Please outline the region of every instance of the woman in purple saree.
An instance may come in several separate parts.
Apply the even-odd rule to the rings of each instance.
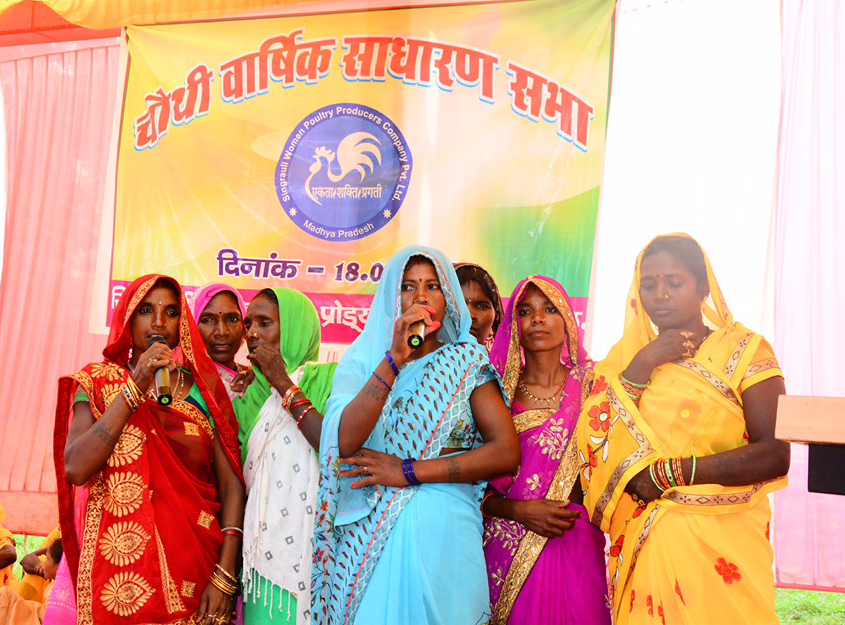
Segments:
[[[582,503],[576,445],[573,435],[582,404],[593,381],[592,363],[582,344],[582,336],[566,293],[559,283],[544,276],[530,276],[519,283],[511,295],[489,357],[501,375],[519,437],[522,459],[516,475],[506,475],[490,480],[482,507],[485,518],[484,546],[493,614],[492,623],[521,623],[605,625],[611,622],[606,596],[605,538],[601,531],[590,523]]]

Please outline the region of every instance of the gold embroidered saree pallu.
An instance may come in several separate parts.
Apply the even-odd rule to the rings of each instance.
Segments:
[[[220,508],[212,448],[216,439],[236,476],[241,477],[234,416],[222,382],[204,349],[194,349],[202,340],[190,315],[182,288],[169,277],[154,275],[140,277],[127,288],[117,306],[103,362],[87,364],[80,372],[59,379],[54,446],[64,557],[75,589],[78,625],[98,625],[102,623],[151,624],[155,623],[180,624],[191,622],[218,556],[223,534],[216,516]],[[101,418],[113,401],[123,402],[120,389],[131,375],[126,366],[132,346],[131,323],[133,312],[160,279],[171,283],[179,295],[179,346],[173,350],[175,360],[190,370],[207,412],[189,399],[175,400],[168,406],[161,406],[148,394],[129,417],[109,458],[82,488],[72,486],[64,474],[64,452],[77,391],[82,389],[95,422]]]
[[[188,623],[216,562],[222,536],[216,516],[219,508],[212,465],[213,430],[208,418],[192,404],[179,400],[167,407],[158,406],[153,400],[145,400],[128,422],[105,467],[91,478],[79,539],[77,586],[78,623]],[[60,397],[67,408],[78,384],[89,397],[115,397],[129,372],[110,363],[90,365],[70,378],[62,378]],[[69,530],[75,523],[66,504],[62,516]],[[96,410],[100,401],[89,400]]]
[[[737,622],[760,623],[775,622],[771,547],[768,540],[769,509],[766,494],[786,485],[786,478],[737,488],[705,484],[670,489],[659,499],[640,508],[624,490],[629,480],[659,457],[713,455],[748,444],[740,393],[756,383],[781,374],[770,348],[761,337],[732,322],[707,337],[694,358],[684,358],[656,367],[638,408],[622,388],[617,376],[623,368],[624,338],[597,367],[597,380],[583,410],[577,433],[586,508],[593,522],[610,535],[610,587],[615,623],[666,622],[670,623]]]

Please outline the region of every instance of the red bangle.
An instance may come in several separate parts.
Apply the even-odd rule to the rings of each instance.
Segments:
[[[484,505],[489,497],[496,495],[497,493],[493,491],[489,491],[484,495],[480,506],[482,515],[485,518],[492,518],[484,512]]]
[[[236,531],[232,530],[227,530],[229,531],[224,531],[223,534],[224,537],[229,536],[236,536],[240,537],[241,536],[241,532]]]
[[[310,405],[310,406],[301,412],[297,420],[296,421],[296,425],[299,427],[302,420],[307,413],[312,410],[317,410],[312,406],[314,405]]]
[[[312,403],[305,397],[292,401],[290,405],[290,410],[292,410],[297,407]]]
[[[293,385],[287,389],[282,398],[282,406],[285,410],[290,411],[290,404],[295,394],[302,391],[297,385]]]

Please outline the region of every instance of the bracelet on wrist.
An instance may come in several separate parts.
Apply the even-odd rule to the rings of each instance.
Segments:
[[[389,384],[380,376],[374,371],[373,371],[372,375],[387,388],[389,392],[392,391],[392,386]]]
[[[282,406],[285,411],[290,412],[290,405],[293,400],[294,395],[302,391],[297,385],[292,384],[287,390],[284,394],[282,398]]]
[[[396,364],[388,349],[385,353],[386,358],[395,376],[399,376],[399,369]]]
[[[293,400],[290,405],[290,409],[292,412],[295,408],[306,405],[311,404],[310,400],[306,397],[303,396],[302,398]]]
[[[128,386],[124,385],[121,390],[121,393],[125,400],[129,408],[132,412],[136,411],[138,407],[138,402],[133,396]]]
[[[484,494],[480,507],[483,518],[493,518],[489,515],[484,512],[484,506],[488,498],[493,496],[497,493],[490,491]]]
[[[302,411],[296,421],[297,428],[298,427],[299,427],[303,419],[307,413],[311,411],[315,411],[316,413],[316,408],[312,405],[310,405]]]
[[[414,459],[410,458],[407,458],[402,461],[402,468],[403,474],[405,478],[409,485],[417,485],[421,484],[421,483],[416,476],[413,469],[413,465]]]

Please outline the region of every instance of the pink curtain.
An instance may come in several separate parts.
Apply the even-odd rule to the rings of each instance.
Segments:
[[[775,342],[790,394],[845,397],[845,379],[842,352],[845,347],[845,287],[845,110],[845,5],[838,2],[808,2],[804,0],[782,0],[783,22],[783,86],[776,208],[775,245]],[[774,528],[778,585],[845,590],[845,497],[807,493],[807,447],[794,445],[789,488],[776,494]]]
[[[18,532],[46,533],[57,524],[56,490],[52,456],[52,436],[58,378],[97,358],[105,339],[87,332],[90,312],[112,122],[116,96],[119,49],[115,39],[81,50],[73,44],[53,44],[51,53],[28,56],[22,47],[20,57],[0,63],[7,139],[7,208],[2,280],[0,288],[0,500],[8,515],[6,526]]]

